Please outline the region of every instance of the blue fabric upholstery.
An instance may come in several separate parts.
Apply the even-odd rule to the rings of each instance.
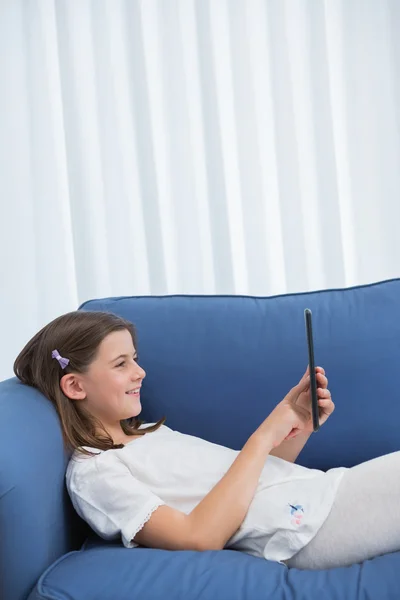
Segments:
[[[304,465],[325,469],[340,465],[350,466],[379,455],[400,449],[398,423],[400,416],[396,377],[400,355],[400,279],[367,286],[269,298],[188,296],[115,298],[86,302],[81,310],[107,310],[121,315],[137,324],[140,362],[148,373],[142,389],[143,419],[153,422],[165,415],[167,426],[238,449],[303,373],[307,364],[303,309],[309,307],[313,312],[316,362],[326,368],[337,409],[322,430],[313,435],[297,461]],[[0,599],[25,600],[32,588],[29,600],[119,600],[138,598],[238,599],[321,598],[397,598],[400,587],[400,552],[376,558],[361,565],[327,571],[299,571],[233,551],[209,552],[172,552],[142,548],[128,550],[117,544],[106,543],[92,535],[81,550],[77,551],[85,534],[82,523],[71,509],[63,483],[66,460],[57,418],[49,402],[34,390],[12,380],[0,383]]]
[[[23,385],[16,378],[0,383],[0,600],[21,600],[27,598],[31,588],[47,566],[72,548],[81,544],[85,530],[80,519],[72,509],[65,487],[64,476],[68,457],[64,450],[58,418],[50,402],[34,389]]]
[[[399,586],[400,553],[389,554],[351,567],[318,571],[304,571],[286,568],[278,564],[230,550],[201,552],[185,551],[173,552],[141,548],[131,551],[115,545],[107,547],[101,545],[88,551],[72,553],[63,557],[50,568],[29,600],[106,600],[173,600],[177,599],[216,600],[286,600],[290,599],[313,600],[359,600],[363,599],[380,600],[399,600]]]

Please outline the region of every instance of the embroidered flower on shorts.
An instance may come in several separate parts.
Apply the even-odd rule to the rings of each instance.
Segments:
[[[302,505],[293,505],[289,504],[290,508],[290,513],[292,517],[291,523],[294,525],[301,525],[304,514],[304,509]]]

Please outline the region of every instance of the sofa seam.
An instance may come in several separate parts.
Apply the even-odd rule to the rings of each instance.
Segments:
[[[63,562],[66,558],[72,555],[80,552],[80,550],[75,550],[65,554],[60,557],[48,567],[42,574],[39,578],[36,584],[36,588],[42,599],[47,600],[54,600],[54,595],[49,595],[44,591],[43,587],[45,584],[45,580],[51,571],[53,571],[59,563]]]
[[[101,305],[104,306],[105,302],[114,301],[120,301],[130,299],[144,299],[151,298],[155,299],[174,298],[243,298],[266,300],[281,298],[297,297],[323,294],[333,292],[348,292],[360,289],[365,289],[389,283],[400,282],[400,278],[393,278],[385,280],[365,284],[360,284],[348,287],[330,288],[315,290],[296,292],[290,292],[283,294],[276,294],[268,296],[261,296],[237,294],[183,294],[145,295],[115,296],[104,298],[92,298],[87,300],[78,307],[81,309],[90,303],[101,301]]]

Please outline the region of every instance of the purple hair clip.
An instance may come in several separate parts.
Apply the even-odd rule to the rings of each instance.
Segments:
[[[57,359],[62,369],[64,369],[69,363],[70,362],[69,359],[61,357],[57,349],[56,349],[52,351],[52,358],[53,358]]]

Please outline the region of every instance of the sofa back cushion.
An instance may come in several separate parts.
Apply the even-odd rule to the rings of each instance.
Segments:
[[[165,415],[169,427],[237,449],[241,448],[249,436],[304,373],[308,360],[303,309],[312,309],[316,364],[325,367],[329,380],[329,385],[336,407],[334,415],[317,433],[313,434],[298,460],[302,464],[324,470],[337,465],[349,466],[399,448],[398,420],[400,416],[396,378],[400,361],[400,279],[342,290],[333,290],[273,297],[207,296],[125,297],[89,301],[82,306],[82,310],[102,310],[114,312],[132,321],[137,326],[139,361],[147,373],[142,390],[142,418],[149,422],[155,421]]]

